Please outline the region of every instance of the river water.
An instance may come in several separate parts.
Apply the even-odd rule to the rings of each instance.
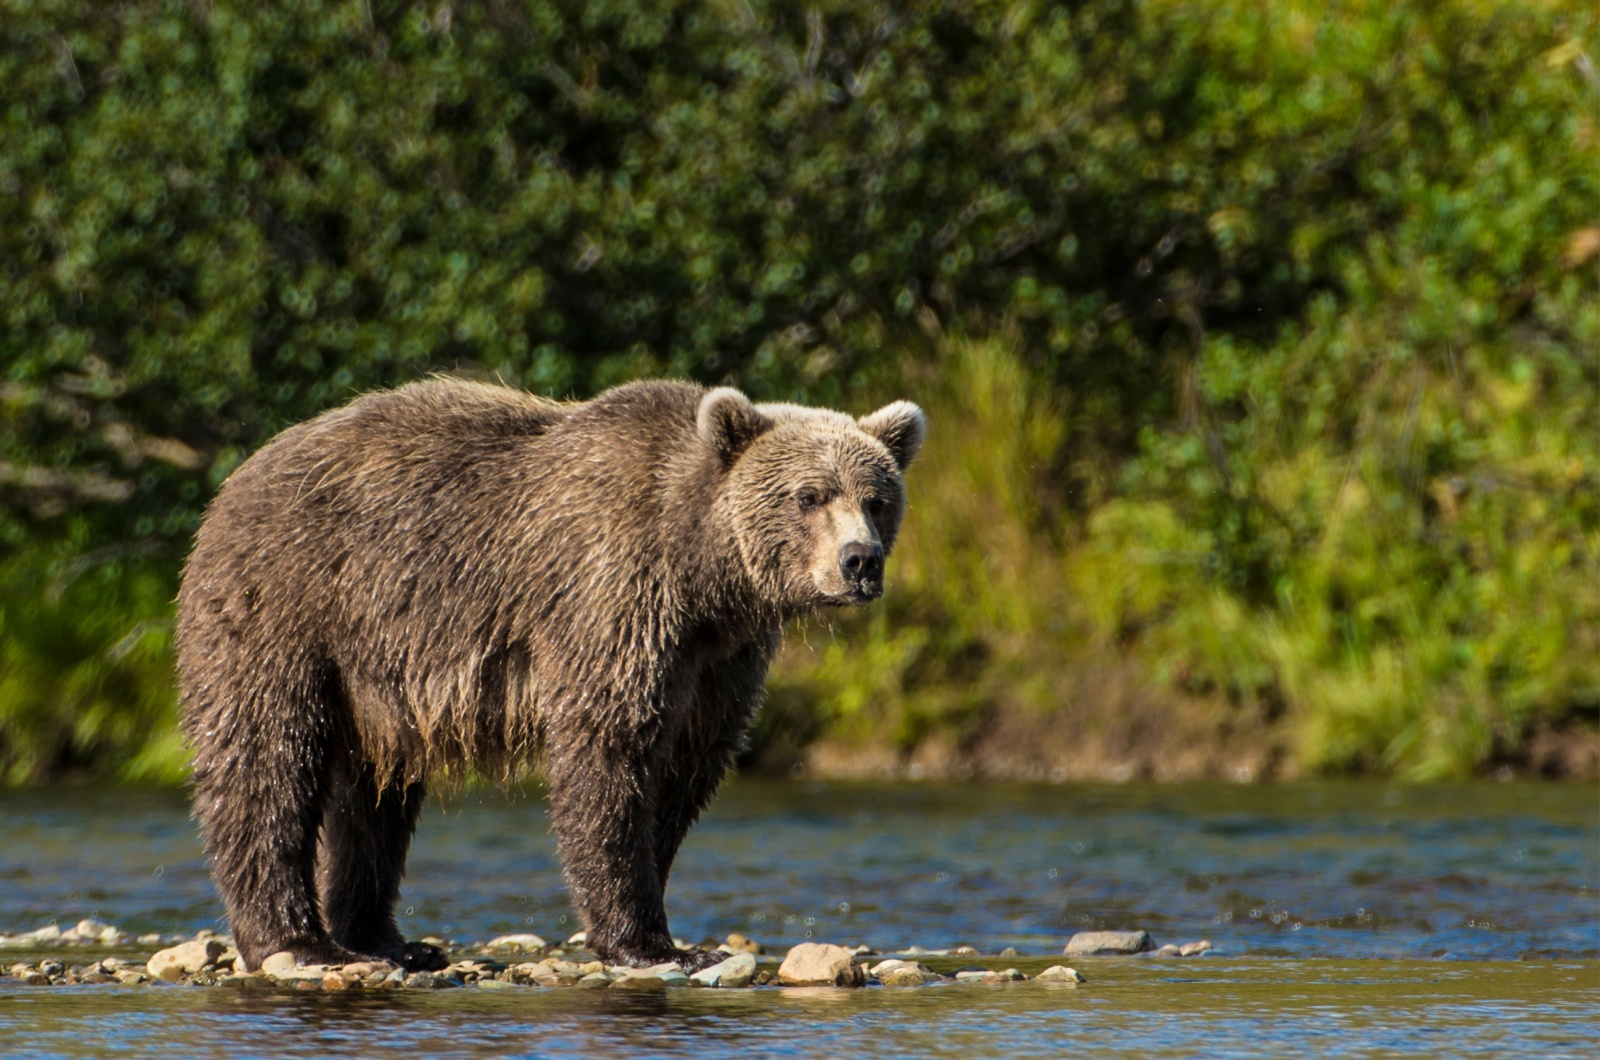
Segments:
[[[578,1051],[600,1055],[903,1053],[910,1055],[1018,1054],[1115,1047],[1153,1055],[1600,1055],[1600,792],[1592,786],[1518,783],[1415,787],[1328,783],[1263,786],[882,785],[741,781],[727,787],[680,853],[668,897],[675,933],[697,942],[740,930],[778,952],[807,939],[888,949],[969,945],[988,955],[1012,946],[1024,956],[981,963],[1036,972],[1054,962],[1075,930],[1144,927],[1160,942],[1212,941],[1213,953],[1192,959],[1093,958],[1071,961],[1091,981],[1075,989],[1032,983],[911,989],[624,992],[551,991],[282,995],[174,987],[24,987],[0,979],[0,1053],[8,1055],[405,1053],[492,1056]],[[0,794],[0,933],[94,916],[135,932],[182,934],[224,926],[182,797],[163,793],[59,790]],[[436,803],[422,820],[401,905],[402,930],[471,943],[519,930],[558,940],[575,929],[538,793],[488,791]]]

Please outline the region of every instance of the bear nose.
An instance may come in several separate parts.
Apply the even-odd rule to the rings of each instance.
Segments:
[[[846,545],[841,549],[839,562],[841,570],[846,580],[850,582],[875,582],[881,579],[883,568],[883,551],[880,545],[875,543],[853,542]]]

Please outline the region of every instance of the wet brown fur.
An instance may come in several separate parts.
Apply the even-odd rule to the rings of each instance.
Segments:
[[[755,406],[735,391],[664,382],[628,384],[583,404],[557,404],[503,387],[435,380],[369,396],[283,432],[232,475],[208,510],[180,588],[177,644],[186,731],[194,747],[194,800],[230,922],[247,966],[283,949],[310,964],[379,956],[416,968],[442,965],[438,950],[402,939],[392,913],[427,780],[469,767],[508,778],[543,751],[552,818],[572,894],[597,953],[630,964],[676,959],[661,896],[680,842],[724,775],[748,728],[784,620],[817,607],[866,602],[881,590],[881,568],[856,580],[840,566],[843,545],[891,547],[904,507],[900,474],[922,441],[921,412],[901,402],[863,419],[789,406]]]

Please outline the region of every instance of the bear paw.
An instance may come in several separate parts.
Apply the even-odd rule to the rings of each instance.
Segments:
[[[425,943],[412,941],[404,943],[395,950],[381,955],[386,959],[397,964],[407,972],[442,970],[450,964],[449,959],[439,947]]]

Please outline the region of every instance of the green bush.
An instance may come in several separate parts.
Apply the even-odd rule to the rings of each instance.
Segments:
[[[1202,684],[1394,717],[1383,738],[1331,719],[1305,746],[1311,764],[1435,771],[1476,757],[1523,721],[1593,702],[1582,646],[1594,643],[1587,610],[1518,610],[1594,562],[1593,455],[1581,418],[1594,415],[1597,182],[1595,12],[1584,3],[1256,4],[1163,0],[767,4],[697,0],[209,5],[28,0],[0,27],[0,540],[10,552],[0,631],[10,674],[0,716],[57,720],[0,729],[0,760],[13,777],[121,767],[149,732],[76,722],[95,696],[159,720],[165,668],[106,654],[136,628],[160,630],[179,561],[210,491],[271,432],[365,390],[441,369],[487,373],[547,393],[579,396],[640,373],[734,382],[760,395],[850,405],[902,378],[963,410],[937,375],[975,370],[949,351],[1000,341],[1052,420],[1050,454],[1013,488],[1039,495],[1028,533],[1124,564],[1138,527],[1173,535],[1204,562],[1130,576],[1132,604],[1090,607],[1083,628],[1119,631]],[[1035,582],[971,611],[935,576],[880,672],[938,658],[949,687],[924,693],[899,733],[977,716],[1029,668],[1024,652],[972,647],[1010,638]],[[1500,625],[1431,605],[1440,587],[1480,600],[1484,570],[1521,549],[1504,574]],[[1191,619],[1202,596],[1275,643],[1235,637],[1208,655]],[[1464,650],[1485,647],[1439,711],[1418,707]],[[1306,596],[1326,599],[1336,624],[1313,634],[1287,618]],[[1416,622],[1369,600],[1390,590],[1425,605]],[[1385,663],[1382,644],[1416,645],[1428,664]],[[52,596],[63,571],[121,556]],[[23,634],[54,621],[70,632],[49,648]],[[1365,700],[1380,667],[1407,691]],[[59,673],[114,674],[63,693]],[[1320,541],[1328,567],[1313,577],[1301,560]],[[972,544],[945,536],[955,572]],[[1485,729],[1486,702],[1513,712]],[[973,669],[977,651],[1012,670]]]

